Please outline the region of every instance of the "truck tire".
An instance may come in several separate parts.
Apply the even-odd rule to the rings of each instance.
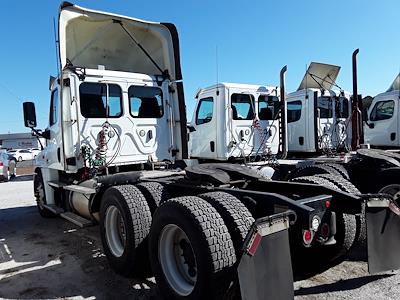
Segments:
[[[320,260],[322,258],[324,262],[332,262],[337,260],[342,257],[348,252],[355,242],[357,238],[357,227],[361,228],[357,226],[356,216],[354,215],[339,212],[335,212],[336,214],[336,233],[335,237],[336,241],[336,244],[329,246],[325,246],[320,249],[324,249],[321,254],[319,258]],[[308,176],[304,177],[295,178],[291,181],[296,182],[311,183],[329,187],[337,190],[341,190],[339,186],[332,182],[324,178],[316,176]]]
[[[320,174],[315,176],[322,178],[323,178],[331,182],[337,186],[340,190],[346,192],[350,194],[358,195],[362,193],[351,183],[351,182],[344,178],[340,176],[336,176],[331,174]]]
[[[38,171],[33,174],[34,189],[34,194],[36,201],[38,210],[41,217],[46,218],[51,218],[55,217],[55,214],[49,210],[44,207],[43,205],[47,204],[46,199],[44,184],[43,178],[41,172],[42,171]]]
[[[159,205],[163,202],[171,198],[169,194],[167,189],[161,184],[157,182],[144,182],[136,185],[136,186],[142,193],[145,197],[149,206],[151,213],[153,214]]]
[[[321,174],[330,174],[340,176],[342,176],[339,171],[338,171],[334,168],[330,166],[320,164],[318,165],[310,165],[298,168],[299,169],[294,170],[290,176],[291,179],[299,177],[310,176]]]
[[[228,193],[222,192],[211,192],[209,193],[202,194],[198,196],[205,200],[213,206],[221,216],[224,222],[227,227],[232,239],[235,250],[237,260],[239,261],[241,256],[243,244],[246,237],[251,227],[255,220],[249,211],[243,203],[238,199],[232,195]]]
[[[226,292],[233,277],[232,266],[236,263],[236,258],[232,240],[223,220],[216,210],[211,205],[201,198],[192,196],[186,196],[171,199],[161,204],[154,214],[149,241],[150,260],[157,284],[166,299],[221,299]]]
[[[121,185],[108,188],[103,195],[100,208],[100,231],[104,251],[112,268],[118,273],[124,276],[146,276],[150,274],[149,260],[147,248],[148,244],[148,236],[150,229],[152,219],[149,207],[145,198],[138,188],[132,185]]]
[[[327,179],[315,176],[304,176],[300,177],[297,177],[290,180],[291,182],[295,182],[306,183],[315,184],[325,186],[333,189],[340,190],[335,184],[327,180]]]
[[[346,180],[350,180],[350,177],[348,172],[344,166],[340,164],[332,163],[326,163],[323,165],[325,165],[334,169],[340,173]]]

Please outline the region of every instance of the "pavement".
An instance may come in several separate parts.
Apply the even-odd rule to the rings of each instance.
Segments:
[[[5,183],[0,183],[0,299],[162,299],[153,278],[147,279],[128,279],[115,274],[110,268],[102,251],[98,225],[82,229],[60,218],[42,219],[38,213],[33,196],[32,176],[19,176],[15,180]],[[353,255],[346,261],[322,273],[307,279],[295,282],[295,299],[400,299],[400,275],[398,271],[368,276],[366,263]]]

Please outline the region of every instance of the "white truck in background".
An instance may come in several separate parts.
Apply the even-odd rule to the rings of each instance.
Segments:
[[[340,70],[339,66],[325,64],[312,62],[309,66],[307,71],[297,91],[288,94],[286,98],[287,103],[288,141],[288,151],[296,154],[313,153],[329,154],[333,153],[348,152],[351,148],[351,126],[348,127],[351,113],[350,93],[340,89],[334,90],[335,83]]]
[[[280,88],[268,86],[228,83],[221,83],[204,89],[200,89],[196,95],[197,103],[192,120],[188,128],[190,132],[189,146],[190,156],[196,158],[215,160],[226,160],[239,157],[245,158],[251,156],[264,155],[270,152],[275,154],[279,152],[280,117],[279,113],[280,99],[279,101]]]
[[[400,98],[400,75],[399,73],[387,91],[379,94],[374,97],[366,115],[364,117],[364,141],[374,147],[387,148],[400,148],[400,137],[399,139],[400,131],[400,118],[399,120],[400,108],[399,104]]]

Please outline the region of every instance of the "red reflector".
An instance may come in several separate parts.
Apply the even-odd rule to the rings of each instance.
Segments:
[[[308,245],[311,243],[313,235],[311,231],[309,230],[303,230],[303,242]]]
[[[254,237],[249,248],[248,247],[248,251],[247,251],[249,255],[254,256],[261,241],[262,237],[262,236],[257,232]]]
[[[325,207],[328,208],[331,206],[331,202],[330,201],[326,201],[325,203]]]

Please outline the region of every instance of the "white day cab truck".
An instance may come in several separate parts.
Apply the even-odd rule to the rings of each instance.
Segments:
[[[387,91],[379,94],[374,97],[371,104],[368,109],[365,116],[363,116],[364,122],[364,129],[365,141],[374,147],[391,148],[396,149],[400,148],[399,129],[400,129],[399,122],[399,116],[400,84],[400,75],[399,73]]]
[[[386,93],[376,96],[367,114],[373,121],[363,123],[361,97],[358,93],[357,70],[357,48],[352,55],[353,77],[353,94],[341,90],[333,90],[339,70],[337,66],[319,64],[311,65],[303,79],[298,91],[291,93],[287,96],[288,126],[288,149],[292,157],[308,157],[315,162],[294,172],[290,177],[311,176],[321,173],[339,173],[354,184],[358,190],[364,193],[386,193],[391,195],[397,200],[400,189],[400,154],[376,149],[368,149],[369,145],[384,146],[393,146],[397,137],[397,118],[390,109],[394,109],[399,92],[398,79],[394,81],[391,87]],[[375,132],[375,123],[377,127]]]
[[[155,23],[83,8],[64,1],[61,5],[58,24],[59,76],[50,80],[50,111],[49,126],[43,131],[36,129],[36,118],[34,102],[24,102],[24,123],[37,136],[46,139],[46,145],[37,157],[34,178],[34,191],[39,212],[44,218],[60,216],[82,227],[98,224],[104,251],[112,268],[124,276],[154,276],[163,296],[168,299],[220,299],[234,297],[245,299],[293,299],[293,274],[291,256],[302,262],[306,257],[318,264],[317,254],[326,261],[335,259],[351,246],[355,233],[349,234],[336,224],[342,224],[354,228],[353,219],[347,217],[345,207],[351,206],[352,212],[359,212],[362,199],[331,188],[299,183],[270,181],[249,168],[229,163],[194,164],[188,157],[186,117],[180,61],[178,34],[174,25],[169,23]],[[395,234],[400,225],[392,216],[386,230],[381,230],[385,216],[393,214],[388,206],[394,202],[384,194],[369,198],[366,211],[369,231],[375,237],[367,243],[376,251],[369,253],[370,267],[375,271],[398,268],[394,257],[400,247]],[[380,241],[390,239],[394,246],[382,248]]]

